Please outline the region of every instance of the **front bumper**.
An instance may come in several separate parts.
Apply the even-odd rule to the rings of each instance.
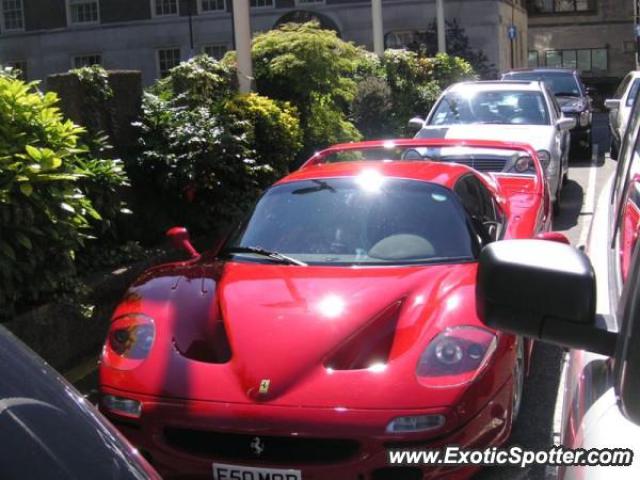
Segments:
[[[231,404],[146,397],[103,387],[102,394],[114,395],[137,399],[142,402],[142,414],[139,420],[126,419],[102,409],[126,437],[143,452],[165,479],[182,478],[212,478],[212,463],[221,463],[257,467],[301,470],[303,480],[341,480],[466,479],[477,471],[479,467],[463,467],[413,466],[393,467],[388,464],[387,454],[388,448],[438,448],[450,445],[457,445],[464,448],[484,448],[501,444],[509,437],[512,383],[509,379],[481,410],[465,424],[447,433],[432,433],[393,435],[384,433],[389,419],[397,416],[445,412],[432,409],[424,411],[359,410],[273,406],[257,404]],[[341,447],[334,453],[317,451],[318,455],[307,456],[297,447],[288,455],[265,460],[255,456],[247,441],[246,450],[230,451],[227,444],[224,448],[216,448],[214,442],[225,435],[237,437],[241,435],[262,437],[268,450],[270,439],[280,438],[290,442],[293,437],[303,442],[330,442],[333,438]],[[188,436],[193,431],[192,441],[177,441],[175,435],[176,429]],[[207,442],[207,437],[212,439],[211,446]]]

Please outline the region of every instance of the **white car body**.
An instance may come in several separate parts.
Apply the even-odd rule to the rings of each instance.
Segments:
[[[609,122],[612,138],[612,144],[613,156],[616,156],[621,144],[621,140],[624,135],[634,100],[640,86],[640,71],[632,71],[625,76],[615,91],[613,98],[606,100],[605,104],[609,110]]]
[[[606,357],[579,350],[570,350],[562,381],[565,386],[559,422],[561,427],[561,443],[567,448],[631,448],[635,453],[633,465],[628,467],[574,467],[558,470],[558,478],[564,480],[634,480],[640,478],[640,427],[627,419],[620,410],[616,394],[612,361]],[[608,182],[600,196],[591,226],[587,249],[596,275],[597,313],[602,314],[606,324],[601,327],[617,332],[621,329],[615,314],[618,309],[623,283],[621,269],[622,260],[620,237],[620,232],[624,227],[623,215],[627,207],[638,208],[637,177],[634,184],[634,176],[640,173],[640,104],[634,111],[623,140],[616,172]],[[639,224],[630,226],[637,232],[640,228]]]
[[[491,140],[520,142],[529,144],[537,151],[547,151],[550,155],[550,161],[545,171],[549,186],[552,201],[556,202],[568,171],[570,133],[566,125],[560,128],[558,122],[565,119],[555,98],[541,82],[504,81],[480,81],[476,82],[464,82],[455,84],[444,91],[432,109],[419,132],[416,134],[416,138],[441,138]],[[438,107],[448,94],[465,92],[465,96],[477,92],[503,92],[505,91],[521,92],[526,91],[542,93],[548,115],[548,124],[510,124],[506,123],[496,124],[471,123],[457,124],[439,124],[435,118]]]

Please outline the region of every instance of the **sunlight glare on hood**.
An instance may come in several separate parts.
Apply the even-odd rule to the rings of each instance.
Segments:
[[[377,362],[369,366],[367,370],[374,373],[380,373],[385,371],[387,367],[387,365],[381,362]]]
[[[336,318],[340,316],[343,312],[345,307],[345,303],[343,299],[339,296],[334,294],[330,294],[326,296],[318,303],[317,308],[319,310],[320,314],[328,318]]]

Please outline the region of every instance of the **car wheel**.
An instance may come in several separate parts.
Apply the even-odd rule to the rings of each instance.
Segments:
[[[611,134],[610,147],[610,158],[614,160],[618,160],[618,150],[619,150],[612,135]]]
[[[512,410],[512,428],[516,421],[520,413],[523,394],[525,375],[525,360],[524,343],[522,337],[517,337],[516,344],[516,361],[513,370],[513,387]]]

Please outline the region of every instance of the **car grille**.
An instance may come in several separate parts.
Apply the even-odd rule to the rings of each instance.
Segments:
[[[163,431],[168,444],[177,449],[196,455],[218,460],[239,461],[249,461],[253,463],[290,464],[303,463],[334,463],[348,460],[358,452],[359,444],[355,440],[267,436],[218,432],[168,427]],[[256,445],[256,438],[260,439],[257,446],[263,448],[258,455]]]
[[[474,158],[476,159],[464,158],[453,158],[451,159],[447,158],[447,161],[453,162],[468,166],[480,172],[502,172],[505,168],[507,162],[507,158],[492,158],[482,159]]]

